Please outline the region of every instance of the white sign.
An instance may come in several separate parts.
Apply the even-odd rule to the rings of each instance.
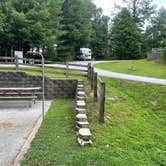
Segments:
[[[23,58],[23,51],[14,51],[15,58],[17,56],[19,58]],[[23,63],[23,59],[19,59],[18,62],[19,63]]]

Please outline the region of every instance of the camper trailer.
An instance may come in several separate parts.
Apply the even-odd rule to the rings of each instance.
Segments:
[[[91,60],[91,56],[92,52],[91,54],[91,49],[87,48],[80,48],[79,55],[78,54],[77,59],[82,60]]]

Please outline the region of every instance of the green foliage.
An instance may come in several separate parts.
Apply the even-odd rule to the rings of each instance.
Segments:
[[[90,19],[91,19],[94,6],[90,0],[76,0],[78,1],[72,0],[65,0],[62,7],[63,14],[63,18],[62,23],[63,24],[62,28],[64,32],[60,38],[61,44],[60,42],[59,51],[59,56],[63,57],[63,59],[67,60],[75,57],[81,47],[88,47],[90,43],[91,29],[91,23]]]
[[[141,34],[134,21],[133,18],[130,13],[126,8],[125,8],[121,10],[118,15],[116,15],[113,21],[113,23],[111,33],[111,40],[112,50],[114,58],[119,59],[137,59],[141,57],[141,44],[142,38]]]
[[[1,51],[1,52],[3,56],[3,52],[2,50],[9,50],[9,52],[12,47],[15,50],[29,50],[29,48],[37,47],[38,48],[53,47],[54,44],[57,43],[57,39],[60,34],[59,32],[61,16],[60,17],[61,12],[61,8],[63,1],[59,0],[54,1],[54,0],[45,1],[37,0],[24,0],[26,1],[18,0],[8,0],[6,1],[1,1],[0,4],[0,15],[2,15],[1,19],[0,20],[0,32],[1,34],[0,45],[2,49]]]
[[[150,49],[153,48],[159,48],[163,47],[162,48],[166,47],[166,29],[165,31],[166,27],[166,10],[165,8],[161,8],[161,10],[160,8],[157,14],[152,21],[152,25],[148,26],[146,32],[145,37],[145,41],[146,47]]]
[[[107,16],[105,16],[102,14],[102,10],[103,9],[100,8],[96,9],[93,15],[92,26],[92,34],[91,49],[92,47],[94,57],[98,59],[103,58],[108,56],[109,46],[109,29],[109,19],[111,19]]]
[[[153,0],[123,0],[123,1],[127,6],[127,7],[131,14],[135,22],[139,27],[143,27],[145,23],[145,21],[150,20],[152,15],[155,12],[154,9],[155,8],[154,5],[152,5]]]

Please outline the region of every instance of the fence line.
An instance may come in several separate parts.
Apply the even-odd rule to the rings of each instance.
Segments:
[[[58,72],[61,74],[65,74],[67,78],[70,75],[88,75],[88,65],[82,65],[65,62],[57,62],[55,63],[56,62],[50,64],[65,65],[61,67],[55,66],[56,67],[50,66],[48,66],[48,68],[52,68],[61,70],[65,70],[65,72],[64,73]],[[41,63],[41,60],[37,59],[27,58],[18,58],[17,56],[15,57],[0,57],[0,62],[3,62],[3,64],[14,64],[16,68],[15,67],[16,71],[19,71],[19,65],[22,65],[36,67],[41,67],[41,64],[38,63]],[[75,71],[80,73],[72,73],[69,71]],[[80,67],[80,68],[73,68],[71,67],[76,66]],[[50,61],[46,61],[45,60],[46,64],[50,63]],[[20,63],[20,61],[21,59],[23,63]],[[84,68],[83,70],[83,68],[81,69],[81,67],[85,67]],[[58,73],[57,71],[56,73]],[[2,68],[1,69],[2,71]]]
[[[97,72],[94,72],[94,67],[89,67],[88,70],[88,78],[90,82],[91,89],[93,92],[93,94],[94,100],[99,102],[99,121],[103,123],[104,123],[104,119],[105,105],[105,98],[106,86],[104,82],[102,80],[98,75]]]

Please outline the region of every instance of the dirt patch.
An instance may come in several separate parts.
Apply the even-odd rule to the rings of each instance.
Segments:
[[[15,125],[13,123],[7,122],[0,122],[0,130],[2,128],[6,128],[13,127]]]

